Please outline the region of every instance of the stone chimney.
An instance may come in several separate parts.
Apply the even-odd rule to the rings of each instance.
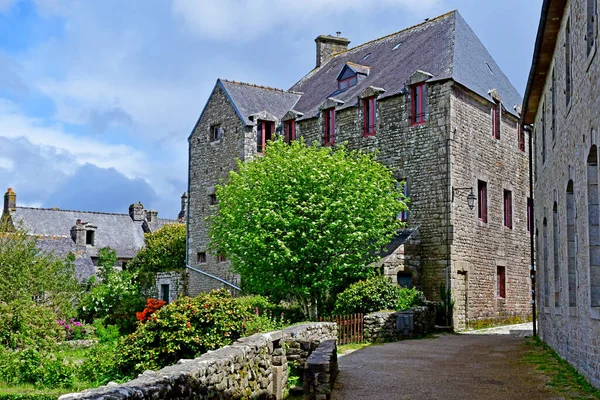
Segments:
[[[144,207],[141,202],[136,203],[132,204],[129,207],[129,214],[133,221],[142,221],[145,219],[146,215]]]
[[[188,195],[185,191],[181,197],[181,210],[179,214],[178,215],[178,219],[181,220],[185,220],[187,216],[188,200]]]
[[[340,37],[341,32],[337,32],[337,36],[323,35],[318,36],[315,40],[316,44],[316,67],[318,68],[326,63],[336,54],[347,50],[350,40],[346,38]]]
[[[157,222],[158,218],[158,211],[152,210],[146,210],[146,221],[149,223]]]
[[[84,224],[82,223],[81,219],[77,219],[76,223],[71,229],[71,237],[75,244],[79,246],[84,246],[86,243],[86,228]]]
[[[4,196],[4,203],[3,214],[8,214],[8,213],[16,211],[16,194],[13,190],[12,188],[8,188],[7,191]]]

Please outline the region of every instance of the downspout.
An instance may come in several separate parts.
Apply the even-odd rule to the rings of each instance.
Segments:
[[[536,277],[534,253],[535,252],[534,239],[535,230],[533,213],[534,205],[534,196],[533,163],[533,144],[531,128],[528,126],[523,126],[524,131],[528,133],[529,137],[529,174],[530,196],[531,201],[530,218],[530,267],[531,289],[532,318],[533,328],[533,336],[536,337],[537,335],[536,306]]]

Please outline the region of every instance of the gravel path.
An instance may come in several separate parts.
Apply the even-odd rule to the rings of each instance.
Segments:
[[[347,399],[442,399],[446,400],[459,399],[538,400],[561,399],[544,387],[545,380],[533,367],[523,364],[521,360],[526,351],[523,335],[527,324],[522,325],[496,328],[487,332],[442,335],[433,339],[411,340],[370,346],[339,357],[339,373],[332,398],[336,400]]]

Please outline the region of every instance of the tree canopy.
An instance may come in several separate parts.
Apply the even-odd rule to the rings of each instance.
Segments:
[[[142,273],[153,273],[185,269],[186,225],[175,223],[166,225],[162,227],[154,232],[145,234],[145,247],[141,249],[128,265],[128,269],[139,271]]]
[[[403,225],[396,216],[406,208],[406,200],[391,171],[376,161],[376,155],[352,151],[342,146],[336,148],[307,146],[302,139],[287,145],[280,140],[270,144],[263,155],[247,163],[239,162],[237,171],[232,171],[226,184],[217,187],[216,194],[219,202],[216,212],[209,220],[209,234],[213,251],[221,251],[231,260],[232,268],[241,275],[244,289],[275,298],[296,298],[308,316],[314,319],[320,306],[333,293],[342,289],[350,283],[370,275],[372,271],[367,265],[378,258],[377,254]]]

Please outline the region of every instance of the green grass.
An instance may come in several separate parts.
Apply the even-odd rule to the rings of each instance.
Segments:
[[[474,321],[469,321],[467,330],[476,330],[489,328],[507,325],[511,325],[525,323],[533,321],[531,316],[525,318],[518,316],[512,316],[514,317],[493,318],[489,319],[485,319]]]
[[[373,344],[369,342],[365,342],[363,343],[353,343],[349,344],[341,345],[337,347],[337,353],[339,354],[343,354],[352,351],[358,350],[371,345]]]
[[[530,348],[523,360],[526,363],[534,366],[546,376],[550,380],[546,385],[559,392],[567,398],[572,399],[600,399],[600,390],[596,389],[566,361],[559,356],[556,352],[538,338],[530,338],[525,344]]]

